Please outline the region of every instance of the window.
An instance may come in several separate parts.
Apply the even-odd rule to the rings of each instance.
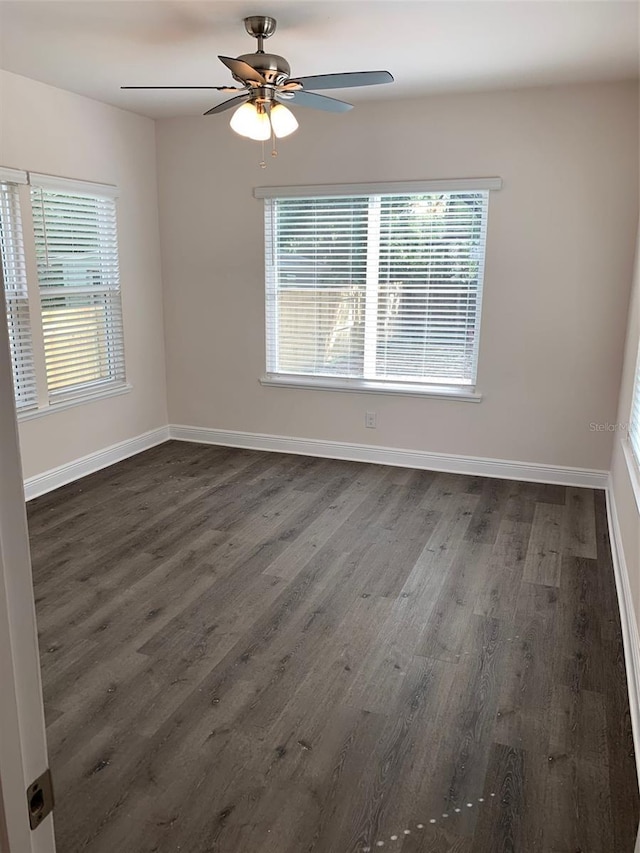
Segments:
[[[2,182],[0,186],[0,248],[9,338],[16,406],[19,412],[37,407],[37,394],[33,358],[29,305],[19,200],[18,185]]]
[[[469,181],[467,187],[445,186],[440,182],[413,186],[411,191],[397,184],[383,190],[328,194],[334,188],[316,188],[318,195],[294,190],[256,190],[256,195],[265,199],[267,378],[313,377],[326,388],[335,379],[354,387],[360,383],[383,389],[387,387],[474,389],[476,380],[489,189],[500,185],[497,181]]]
[[[47,181],[35,179],[32,183],[31,194],[48,392],[51,401],[110,383],[122,383],[124,379],[124,358],[116,234],[116,214],[114,198],[82,193],[50,189]]]
[[[103,394],[125,386],[124,344],[117,248],[115,188],[32,174],[28,176],[31,191],[22,192],[18,187],[19,178],[0,184],[0,232],[17,408],[23,413],[31,409],[44,409],[65,402]],[[30,201],[29,229],[22,233],[20,200],[28,206]],[[25,242],[27,255],[33,257],[34,281],[30,290],[25,270],[31,269],[25,259]],[[0,170],[0,177],[9,170]]]
[[[639,349],[635,375],[633,398],[631,412],[629,431],[629,437],[631,445],[638,467],[640,467],[640,349]]]

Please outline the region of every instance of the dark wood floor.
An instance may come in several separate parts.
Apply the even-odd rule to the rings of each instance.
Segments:
[[[56,826],[59,853],[311,853],[353,853],[381,848],[420,853],[632,853],[638,819],[638,799],[622,647],[602,492],[175,443],[169,443],[31,502],[29,513],[51,763],[57,795]]]

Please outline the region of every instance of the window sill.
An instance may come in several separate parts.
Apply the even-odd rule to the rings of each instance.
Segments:
[[[640,467],[636,459],[629,440],[624,437],[621,441],[628,470],[629,477],[633,490],[638,512],[640,513]]]
[[[478,403],[482,401],[482,395],[471,387],[438,385],[422,385],[414,383],[386,382],[372,380],[352,379],[334,379],[327,377],[310,377],[270,374],[262,377],[259,381],[264,386],[268,386],[330,391],[398,395],[445,399]]]
[[[72,408],[76,406],[92,402],[125,394],[132,390],[132,385],[128,383],[104,390],[96,391],[52,403],[48,406],[23,412],[18,412],[17,418],[19,422],[35,419]]]

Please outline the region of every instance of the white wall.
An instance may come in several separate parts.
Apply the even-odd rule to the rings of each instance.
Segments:
[[[3,123],[0,128],[0,164],[120,185],[119,224],[128,377],[135,389],[129,394],[79,406],[21,423],[24,474],[29,477],[167,423],[163,346],[167,349],[169,420],[173,423],[577,467],[608,469],[614,434],[590,430],[591,423],[615,422],[637,212],[638,155],[637,88],[634,84],[584,85],[358,105],[352,113],[339,116],[300,110],[301,131],[280,144],[280,157],[259,170],[260,147],[231,133],[226,116],[158,121],[156,128],[166,335],[164,345],[157,218],[154,123],[147,119],[3,71],[0,76]],[[257,382],[264,369],[264,282],[262,204],[252,198],[253,186],[499,175],[505,189],[492,195],[478,386],[485,398],[481,404],[374,395],[264,388]],[[378,411],[378,429],[364,430],[364,410]]]
[[[638,204],[638,110],[635,84],[578,85],[486,94],[444,96],[381,104],[367,102],[341,117],[299,109],[300,131],[281,143],[278,159],[259,169],[260,145],[239,138],[228,128],[228,116],[159,120],[157,132],[169,404],[172,423],[607,470],[612,450],[612,433],[591,431],[590,424],[615,421]],[[251,197],[255,185],[308,184],[486,176],[502,176],[505,188],[491,197],[478,387],[486,399],[478,405],[461,402],[261,387],[257,379],[264,371],[264,280],[262,204]],[[377,431],[364,428],[364,410],[378,411]]]
[[[155,129],[153,121],[35,81],[2,71],[0,75],[0,101],[4,118],[0,127],[0,165],[67,177],[119,185],[118,218],[120,265],[124,317],[127,378],[134,389],[125,395],[84,404],[21,423],[20,434],[24,473],[27,478],[166,424],[167,419],[155,153]]]

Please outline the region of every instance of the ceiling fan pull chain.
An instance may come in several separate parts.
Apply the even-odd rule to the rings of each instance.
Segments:
[[[259,164],[262,169],[266,168],[265,155],[264,141],[263,139],[261,143],[262,147],[262,159]]]
[[[272,126],[271,138],[272,146],[271,156],[274,158],[277,157],[278,152],[277,151],[277,146],[275,133]]]

